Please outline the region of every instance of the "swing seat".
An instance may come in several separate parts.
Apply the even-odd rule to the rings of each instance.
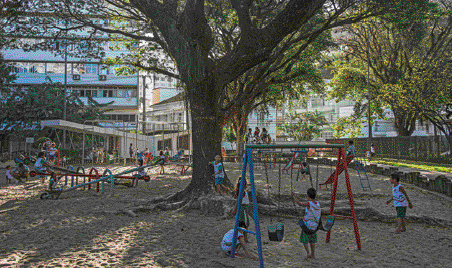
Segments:
[[[275,241],[279,242],[283,240],[284,234],[284,225],[285,224],[277,222],[276,224],[268,226],[268,230],[269,240],[271,241]]]
[[[330,216],[327,217],[327,221],[325,225],[324,225],[322,230],[326,231],[327,232],[331,232],[331,230],[334,225],[335,217],[330,215]]]

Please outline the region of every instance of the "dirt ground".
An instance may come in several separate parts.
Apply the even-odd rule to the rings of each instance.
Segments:
[[[0,267],[258,267],[259,263],[245,257],[229,258],[221,251],[220,243],[224,234],[233,227],[234,221],[215,217],[203,217],[198,211],[186,212],[162,211],[140,213],[135,217],[115,213],[118,209],[147,198],[173,193],[187,186],[191,175],[180,176],[176,167],[168,169],[169,174],[158,175],[156,171],[151,171],[151,180],[147,182],[140,181],[137,188],[115,187],[113,197],[109,197],[109,184],[104,195],[93,190],[77,190],[62,194],[59,200],[40,200],[39,195],[44,187],[37,178],[25,184],[0,185]],[[395,224],[375,221],[358,221],[362,250],[357,251],[352,220],[337,220],[333,228],[330,244],[325,243],[326,232],[319,232],[316,247],[316,259],[305,260],[306,253],[299,241],[300,229],[297,224],[297,219],[281,219],[260,216],[265,267],[404,267],[451,267],[452,234],[451,227],[435,226],[417,223],[408,223],[406,233],[395,235]],[[356,172],[350,170],[352,190],[357,202],[364,202],[382,213],[395,216],[394,206],[384,204],[391,197],[391,186],[387,178],[374,175],[369,176],[372,191],[363,191]],[[452,199],[406,185],[407,192],[414,206],[406,215],[422,215],[452,221]],[[266,180],[265,171],[257,166],[255,172],[257,189],[278,193],[279,176],[277,167],[269,170],[269,185]],[[278,220],[285,223],[285,234],[283,242],[269,242],[267,234],[267,225]],[[310,184],[309,179],[296,182],[294,176],[291,189],[302,196]],[[226,163],[226,172],[234,181],[241,173],[241,165]],[[281,175],[281,194],[288,196],[291,190],[289,175]],[[319,182],[325,181],[331,171],[329,167],[319,166]],[[347,197],[345,183],[342,176],[338,188],[341,198]],[[320,190],[319,198],[328,199],[331,190]],[[251,237],[251,250],[255,255],[257,250],[255,237]],[[314,183],[317,178],[317,170],[315,165],[312,169]],[[113,167],[113,174],[129,167]],[[253,222],[249,228],[255,230]]]

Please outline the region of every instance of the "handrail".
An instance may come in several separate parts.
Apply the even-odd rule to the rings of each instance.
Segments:
[[[274,148],[345,148],[345,144],[307,144],[289,145],[277,145],[271,144],[267,145],[261,144],[263,145],[255,144],[248,144],[244,147],[247,149],[255,149]]]

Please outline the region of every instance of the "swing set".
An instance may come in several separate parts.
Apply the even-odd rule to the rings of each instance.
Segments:
[[[349,175],[347,167],[344,145],[340,144],[331,144],[327,145],[321,144],[297,145],[259,145],[247,144],[245,153],[240,184],[239,193],[243,192],[246,178],[246,172],[248,167],[252,197],[255,227],[255,231],[246,230],[239,227],[239,217],[243,195],[239,194],[238,197],[236,217],[230,258],[234,258],[235,254],[238,232],[239,229],[252,234],[256,235],[257,245],[260,267],[264,267],[261,232],[258,213],[254,175],[253,158],[252,151],[263,149],[281,149],[281,153],[285,149],[292,149],[325,148],[338,149],[336,170],[343,168],[352,216],[348,217],[334,214],[334,209],[336,198],[339,172],[334,172],[334,180],[331,198],[330,212],[325,227],[320,221],[317,228],[314,232],[320,229],[327,232],[326,243],[330,243],[331,233],[331,229],[334,223],[334,217],[352,218],[353,222],[357,249],[361,250],[360,238],[356,215],[354,209],[354,204]],[[284,236],[284,224],[279,222],[268,226],[269,241],[282,241]],[[268,183],[268,174],[266,169],[267,185]],[[280,174],[279,185],[279,189],[281,182],[281,176]],[[303,228],[302,224],[300,223],[300,227]]]

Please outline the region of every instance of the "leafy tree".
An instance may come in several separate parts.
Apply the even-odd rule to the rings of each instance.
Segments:
[[[354,115],[345,117],[342,117],[337,120],[335,124],[332,125],[334,136],[339,138],[344,137],[356,138],[362,135],[361,131],[367,121],[361,117],[357,117],[355,113]]]
[[[231,143],[235,143],[237,142],[237,138],[234,129],[232,127],[228,126],[223,128],[223,141],[229,142]]]
[[[451,25],[447,18],[451,15],[451,10],[443,9],[436,4],[426,0],[420,2],[420,6],[416,8],[408,8],[405,13],[395,17],[391,15],[370,19],[358,25],[344,27],[345,36],[341,41],[346,47],[341,63],[331,84],[333,88],[332,96],[338,99],[349,97],[362,104],[367,97],[367,84],[369,82],[373,117],[382,117],[382,108],[388,107],[393,111],[395,119],[395,125],[400,136],[410,136],[415,129],[416,120],[420,118],[421,111],[413,109],[407,109],[407,105],[400,101],[405,95],[414,95],[414,85],[412,81],[421,81],[416,77],[437,68],[442,68],[441,63],[444,56],[451,48]],[[370,70],[370,78],[368,82],[366,72],[368,61]]]
[[[257,97],[241,100],[245,102],[236,110],[230,110],[235,114],[231,117],[232,125],[238,137],[239,146],[237,147],[238,155],[242,154],[243,145],[247,128],[247,122],[249,114],[254,110],[260,110],[267,113],[269,107],[276,107],[279,102],[284,102],[289,99],[296,100],[300,100],[310,92],[314,92],[319,93],[323,92],[323,81],[322,76],[316,65],[323,57],[322,53],[334,45],[329,32],[324,32],[314,41],[307,47],[307,42],[302,40],[294,42],[299,36],[295,34],[293,38],[288,38],[282,42],[280,51],[285,52],[278,55],[271,55],[269,60],[249,70],[241,77],[228,85],[228,93],[226,99],[230,104],[239,101],[234,97],[242,92],[246,92]]]
[[[45,84],[26,87],[12,87],[8,93],[3,93],[0,97],[0,125],[2,125],[2,136],[5,140],[7,134],[19,134],[32,129],[39,129],[42,120],[46,120],[59,119],[63,118],[64,108],[64,90],[61,84],[43,83]],[[82,123],[86,120],[92,120],[99,119],[105,111],[102,108],[112,103],[104,104],[100,104],[96,102],[91,98],[88,99],[88,105],[85,105],[75,93],[72,93],[67,96],[66,102],[67,116],[67,120],[73,122]]]
[[[311,112],[310,111],[299,113],[295,112],[287,115],[291,122],[287,122],[283,125],[282,129],[297,141],[310,141],[315,138],[320,136],[322,127],[328,124],[324,114],[317,111]]]
[[[306,27],[297,39],[305,41],[306,48],[323,32],[334,27],[343,26],[377,14],[400,10],[400,4],[395,10],[392,1],[374,0],[327,1],[311,0],[292,0],[288,1],[270,0],[259,1],[239,0],[167,0],[163,1],[151,0],[116,0],[96,1],[76,0],[70,1],[56,0],[50,4],[46,1],[35,1],[35,9],[62,18],[70,18],[71,22],[78,22],[72,26],[62,28],[53,23],[40,24],[47,28],[45,33],[77,30],[81,27],[90,27],[92,33],[100,31],[110,35],[132,40],[139,49],[139,53],[127,56],[125,60],[137,67],[179,79],[184,83],[191,113],[193,136],[193,174],[191,182],[185,190],[167,198],[158,198],[153,201],[172,201],[177,202],[167,207],[173,208],[202,206],[196,201],[198,197],[212,192],[212,174],[205,166],[221,149],[221,128],[249,98],[253,99],[259,97],[242,91],[234,97],[235,102],[225,102],[229,84],[245,74],[250,69],[268,60],[272,54],[279,55],[278,48],[279,44],[307,25],[312,25],[312,20],[320,13],[324,14],[313,27]],[[97,24],[95,15],[122,21],[122,27],[107,27]],[[174,63],[174,68],[167,64],[168,58],[151,56],[158,52],[165,53]],[[239,38],[232,40],[228,39],[226,32],[231,32]],[[231,47],[230,52],[223,53],[220,47]],[[404,1],[406,5],[411,5],[413,1]],[[211,212],[219,213],[217,208]]]
[[[23,14],[23,9],[26,4],[27,0],[10,0],[6,1],[2,1],[0,5],[0,49],[10,44],[16,40],[7,38],[6,37],[8,33],[8,26],[12,24],[17,22],[19,16]]]

